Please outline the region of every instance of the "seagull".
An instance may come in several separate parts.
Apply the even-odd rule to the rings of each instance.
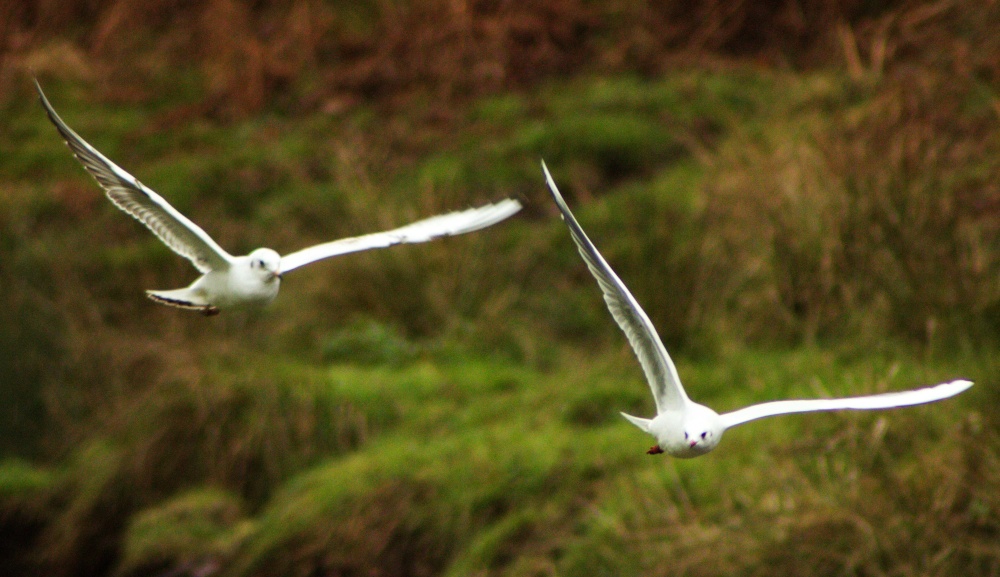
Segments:
[[[52,107],[36,78],[35,82],[41,102],[49,117],[76,157],[104,190],[109,199],[119,208],[140,221],[173,251],[189,260],[202,275],[188,287],[174,290],[146,290],[148,298],[165,305],[199,311],[208,316],[218,314],[223,308],[253,308],[268,304],[277,296],[282,275],[312,262],[349,253],[407,243],[422,243],[437,238],[467,233],[491,226],[515,214],[522,206],[517,200],[509,199],[475,208],[430,217],[396,229],[323,243],[282,256],[270,248],[259,248],[244,256],[232,256],[222,248],[202,229],[178,211],[163,198],[103,155],[64,123]]]
[[[702,455],[714,449],[727,429],[760,418],[793,413],[847,409],[861,410],[884,409],[922,404],[948,398],[968,389],[973,383],[966,380],[958,380],[922,389],[873,395],[832,399],[790,400],[761,403],[720,415],[710,408],[690,400],[682,386],[675,367],[654,327],[631,293],[610,267],[589,239],[567,206],[543,161],[542,168],[550,191],[588,268],[597,281],[611,314],[629,341],[641,365],[655,400],[657,414],[652,420],[621,413],[632,424],[655,437],[657,444],[648,450],[648,454],[666,453],[679,458],[690,458]]]

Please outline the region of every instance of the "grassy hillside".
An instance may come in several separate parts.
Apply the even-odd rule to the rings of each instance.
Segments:
[[[638,2],[357,4],[213,2],[171,10],[156,1],[143,11],[72,2],[44,17],[9,6],[0,63],[0,539],[9,574],[117,576],[174,575],[996,575],[1000,570],[1000,423],[994,413],[1000,310],[997,137],[995,11],[961,3],[803,4],[800,21],[786,5],[695,3],[700,20]],[[29,68],[70,126],[238,254],[265,244],[283,253],[323,240],[389,228],[429,215],[512,196],[526,205],[516,218],[476,234],[338,258],[288,274],[276,303],[263,311],[206,318],[150,303],[142,290],[184,286],[196,272],[107,200],[60,140],[35,99]],[[905,389],[962,377],[977,381],[971,392],[938,404],[893,412],[788,416],[734,428],[714,453],[691,461],[646,456],[650,439],[617,415],[653,412],[648,386],[544,189],[540,159],[545,158],[582,224],[658,326],[692,397],[722,411],[777,398],[839,396]],[[209,43],[220,22],[235,23],[232,45]]]

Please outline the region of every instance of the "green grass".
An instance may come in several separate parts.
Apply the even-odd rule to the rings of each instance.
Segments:
[[[902,471],[924,470],[935,476],[944,473],[927,453],[962,451],[957,429],[969,404],[965,398],[935,406],[880,414],[834,414],[784,417],[731,430],[715,454],[691,462],[655,459],[642,454],[650,440],[616,415],[621,408],[648,414],[647,388],[625,354],[593,366],[598,377],[581,375],[580,363],[570,360],[551,373],[513,372],[505,365],[418,365],[401,370],[355,369],[351,388],[366,398],[368,412],[376,402],[395,406],[401,416],[350,455],[321,463],[290,480],[265,507],[238,556],[233,574],[255,574],[291,570],[289,561],[324,550],[328,571],[366,565],[415,538],[421,545],[410,563],[456,574],[484,571],[515,575],[531,555],[555,556],[570,574],[580,573],[600,555],[612,556],[600,562],[612,567],[630,557],[617,546],[642,547],[628,528],[654,534],[676,524],[700,534],[701,544],[718,547],[738,528],[729,526],[742,515],[776,524],[794,520],[799,509],[811,511],[863,500],[856,484],[869,475],[893,484]],[[859,384],[887,378],[867,362],[838,362],[823,352],[781,353],[749,350],[720,369],[712,363],[681,363],[691,395],[703,401],[702,389],[728,391],[711,400],[740,403],[745,385],[765,392],[755,402],[788,395],[813,397],[806,375],[827,375],[830,394],[859,394],[873,391]],[[709,563],[681,545],[640,556],[639,567],[667,562],[673,554],[685,553],[688,562]],[[602,418],[578,418],[583,386],[607,414]],[[755,531],[741,525],[761,547],[791,538],[786,532]],[[896,359],[897,375],[919,374],[927,370],[911,360]],[[367,527],[375,533],[369,541],[344,531],[346,527]],[[725,552],[731,563],[749,561],[734,550]],[[914,385],[899,378],[892,381],[892,389]],[[915,427],[922,431],[918,439],[905,434]],[[904,509],[874,514],[910,515]],[[761,388],[752,385],[763,380],[774,384]],[[377,399],[363,393],[377,388]]]
[[[798,74],[748,69],[677,71],[658,80],[633,76],[565,78],[471,102],[445,122],[427,121],[427,103],[414,103],[408,114],[359,106],[340,114],[297,116],[274,110],[242,121],[169,121],[171,110],[197,100],[187,79],[178,95],[146,106],[100,103],[85,87],[52,82],[50,98],[71,126],[197,222],[235,254],[266,243],[283,252],[324,240],[389,228],[435,213],[515,195],[527,205],[521,216],[474,235],[336,259],[289,274],[272,308],[205,319],[148,303],[142,290],[186,285],[197,273],[104,199],[36,107],[12,105],[2,123],[19,142],[0,144],[0,243],[0,362],[2,454],[12,456],[0,465],[0,536],[13,535],[19,567],[93,575],[138,575],[218,565],[224,575],[397,574],[420,575],[995,575],[1000,503],[995,381],[1000,375],[989,314],[996,309],[997,256],[991,224],[960,209],[935,219],[897,221],[899,235],[958,250],[923,261],[903,243],[889,250],[869,233],[888,223],[896,206],[924,215],[937,194],[961,209],[966,187],[995,185],[990,139],[973,146],[985,109],[980,92],[957,115],[953,149],[885,163],[867,139],[879,136],[904,148],[927,115],[885,120],[885,108],[906,86],[853,84],[838,72]],[[692,461],[647,457],[650,439],[617,414],[652,415],[653,403],[643,376],[543,188],[538,162],[544,156],[583,226],[658,326],[692,398],[722,411],[775,399],[870,394],[968,377],[978,385],[955,400],[892,412],[797,415],[754,422],[728,432],[716,452]],[[911,273],[921,290],[898,290],[872,267],[885,261]],[[908,205],[890,186],[902,182],[920,194]],[[927,275],[937,265],[953,274]]]
[[[238,498],[218,489],[204,488],[190,491],[135,515],[126,532],[124,550],[118,570],[119,574],[131,574],[141,571],[152,571],[160,567],[169,567],[174,564],[191,565],[210,563],[217,559],[229,557],[251,529],[251,524],[242,518],[241,504]]]
[[[857,547],[850,539],[866,539],[863,563],[872,570],[888,569],[881,555],[899,556],[898,547],[948,547],[949,540],[976,536],[899,533],[895,524],[939,522],[956,531],[967,513],[992,524],[994,500],[988,492],[972,500],[968,513],[951,505],[924,515],[910,503],[930,499],[928,491],[954,491],[968,483],[955,461],[994,463],[990,432],[965,428],[981,418],[970,408],[981,391],[933,406],[871,414],[822,414],[771,419],[731,430],[715,453],[690,462],[644,456],[650,439],[616,415],[620,409],[648,415],[652,409],[647,388],[631,355],[623,351],[586,360],[571,354],[544,372],[497,362],[422,361],[395,366],[335,366],[305,371],[292,367],[280,394],[258,377],[247,382],[261,403],[230,400],[224,380],[239,382],[256,371],[247,367],[220,368],[194,390],[213,425],[169,408],[141,411],[141,428],[117,444],[140,444],[123,452],[99,444],[81,452],[69,477],[89,480],[69,492],[71,503],[51,529],[60,551],[83,551],[87,546],[80,524],[98,514],[124,490],[135,508],[125,511],[123,571],[214,559],[235,576],[293,571],[303,563],[337,572],[390,562],[448,574],[532,574],[538,563],[555,565],[561,573],[584,575],[588,569],[654,571],[679,563],[700,572],[726,568],[745,572],[768,560],[801,570],[811,555],[827,559],[828,527],[837,527],[845,556]],[[953,362],[926,362],[904,355],[885,360],[842,355],[822,350],[788,352],[749,349],[719,360],[677,360],[691,396],[724,410],[779,397],[858,394],[909,387],[954,376]],[[274,459],[288,474],[270,474],[275,493],[260,499],[245,518],[238,500],[216,490],[185,492],[184,486],[198,487],[195,462],[209,458],[202,480],[242,491],[240,444],[260,445],[256,459]],[[339,456],[284,458],[268,451],[296,451],[295,439],[318,426],[312,448],[354,426],[351,447]],[[794,560],[781,551],[791,541],[802,550]],[[992,481],[987,475],[969,487],[981,494]],[[829,559],[810,575],[843,568]],[[196,434],[175,435],[169,431],[182,422]],[[229,436],[234,454],[220,453],[219,441]],[[193,460],[183,467],[169,467],[181,454]],[[718,553],[710,558],[701,553],[706,546]],[[150,434],[169,442],[147,443]],[[55,558],[71,564],[71,552]],[[946,567],[968,568],[952,559]],[[158,481],[156,470],[172,475]]]

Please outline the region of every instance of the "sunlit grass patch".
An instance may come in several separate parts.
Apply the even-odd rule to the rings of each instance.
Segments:
[[[125,534],[122,558],[115,573],[119,575],[136,575],[156,570],[196,571],[226,565],[241,541],[251,529],[251,525],[244,519],[242,505],[237,497],[214,488],[201,488],[180,494],[166,502],[139,512],[131,520]]]
[[[549,428],[530,430],[496,426],[463,431],[424,444],[395,434],[370,447],[372,452],[325,464],[292,481],[260,519],[257,532],[249,540],[243,562],[237,564],[237,574],[282,570],[285,555],[277,552],[292,550],[292,559],[301,555],[296,551],[320,553],[320,565],[332,570],[364,565],[376,558],[394,557],[406,550],[410,566],[442,567],[483,528],[495,535],[491,542],[478,539],[473,559],[491,564],[498,547],[524,542],[522,532],[541,533],[552,529],[541,524],[537,510],[553,514],[552,504],[576,501],[572,494],[561,492],[560,487],[590,478],[593,468],[585,464],[596,457],[598,471],[609,465],[585,435],[580,437]],[[368,539],[344,532],[347,527],[368,528]],[[577,460],[573,455],[598,455]]]

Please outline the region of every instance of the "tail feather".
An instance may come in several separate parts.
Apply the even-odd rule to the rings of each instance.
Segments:
[[[177,308],[189,310],[198,310],[207,316],[218,313],[218,308],[207,302],[188,289],[178,289],[166,291],[157,291],[147,290],[146,293],[148,298],[158,303]]]
[[[637,427],[646,433],[650,433],[649,427],[652,420],[633,416],[623,412],[620,414],[624,417]]]

